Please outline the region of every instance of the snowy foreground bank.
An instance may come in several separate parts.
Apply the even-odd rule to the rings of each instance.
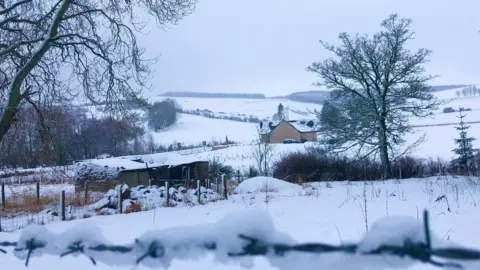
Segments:
[[[231,257],[228,253],[241,253],[250,242],[237,237],[242,234],[270,243],[292,244],[310,242],[338,245],[356,243],[356,253],[370,253],[383,244],[403,246],[408,238],[412,243],[426,243],[427,238],[423,225],[422,209],[428,209],[430,214],[432,248],[448,246],[480,247],[476,233],[480,218],[477,207],[480,200],[480,186],[475,179],[443,178],[411,179],[398,182],[392,181],[368,183],[358,182],[314,183],[300,190],[288,185],[271,189],[262,189],[264,182],[260,181],[256,191],[249,190],[233,196],[229,200],[188,208],[159,208],[155,210],[125,215],[99,216],[85,220],[57,223],[41,227],[32,227],[13,233],[0,233],[0,241],[18,241],[18,248],[22,249],[32,237],[48,245],[34,251],[28,269],[131,269],[138,259],[142,259],[137,269],[147,269],[151,266],[160,266],[172,269],[241,269],[244,265],[257,269],[439,269],[432,265],[385,255],[361,255],[342,252],[323,254],[287,253],[284,257],[274,255],[242,258]],[[124,252],[90,250],[85,252],[97,261],[96,267],[87,257],[56,256],[69,250],[68,245],[82,239],[80,244],[89,247],[101,244],[121,245],[125,248]],[[0,254],[1,264],[9,269],[24,269],[25,249],[14,253],[12,248],[5,248],[8,254]],[[479,269],[480,263],[448,260],[447,262],[461,263],[465,269]],[[263,253],[263,248],[249,251]],[[261,242],[249,247],[262,247]],[[444,262],[439,257],[432,260]]]

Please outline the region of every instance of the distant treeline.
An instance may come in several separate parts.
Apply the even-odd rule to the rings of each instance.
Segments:
[[[329,91],[320,90],[312,91],[295,92],[291,94],[286,96],[281,96],[273,97],[271,98],[283,99],[287,99],[292,101],[303,102],[311,103],[322,104],[329,99]],[[440,85],[436,86],[432,86],[432,92],[436,92],[448,90],[458,88],[467,87],[467,85]]]
[[[218,115],[211,111],[206,109],[204,110],[197,109],[193,110],[187,110],[183,109],[182,108],[181,113],[202,116],[207,118],[228,120],[240,122],[259,123],[262,121],[257,117],[252,115],[248,115],[248,116],[243,114],[234,116],[235,115]]]
[[[163,94],[159,95],[161,96],[168,97],[182,97],[203,98],[235,98],[256,99],[264,99],[266,98],[264,94],[260,94],[252,93],[254,94],[234,93],[205,93],[195,92],[181,91],[179,92],[167,92]]]
[[[432,86],[432,91],[435,92],[448,90],[457,88],[461,88],[469,86],[470,85],[439,85],[437,86]]]
[[[164,97],[180,97],[203,98],[226,98],[249,99],[267,99],[265,95],[257,93],[243,94],[245,93],[205,93],[185,91],[175,92],[170,91],[160,95]],[[294,92],[285,96],[276,96],[268,98],[269,99],[285,99],[293,101],[310,103],[323,104],[325,100],[328,100],[329,96],[329,91],[323,90],[313,90],[309,91],[304,91]],[[136,99],[138,100],[120,101],[115,104],[115,105],[123,107],[125,109],[148,109],[149,103],[147,99]],[[432,92],[436,92],[459,88],[467,87],[470,85],[438,85],[436,86],[432,86]],[[86,103],[78,105],[80,106],[105,105],[101,103],[99,104]]]
[[[151,106],[151,105],[147,99],[139,98],[140,99],[130,100],[121,100],[114,102],[109,102],[109,105],[114,106],[127,110],[132,110],[139,109],[148,110]],[[81,103],[74,106],[75,107],[79,107],[98,106],[102,106],[106,105],[106,102],[102,102],[94,103],[88,102],[86,103]]]
[[[305,91],[303,92],[295,92],[289,95],[282,97],[276,97],[279,98],[283,98],[294,101],[301,102],[314,103],[319,104],[323,104],[323,102],[329,98],[329,91]]]

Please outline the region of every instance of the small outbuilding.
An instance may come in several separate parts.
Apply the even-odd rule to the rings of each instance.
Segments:
[[[76,164],[76,191],[84,190],[85,182],[88,180],[89,190],[105,191],[120,183],[124,183],[131,187],[142,185],[164,185],[166,181],[171,182],[172,186],[176,183],[192,187],[196,187],[196,180],[201,180],[202,186],[209,175],[209,161],[199,159],[189,156],[185,156],[175,153],[161,153],[146,155],[117,157],[113,158],[97,159],[83,161]]]

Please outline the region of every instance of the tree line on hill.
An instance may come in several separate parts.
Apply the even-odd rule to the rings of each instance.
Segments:
[[[456,93],[455,92],[457,98],[464,97],[471,97],[475,96],[480,95],[480,89],[479,89],[475,86],[467,86],[469,87],[465,87],[460,90],[457,90]]]
[[[313,90],[309,91],[302,91],[294,92],[288,95],[282,96],[275,96],[267,98],[264,94],[256,94],[228,93],[209,93],[197,92],[183,91],[173,92],[173,91],[162,94],[159,96],[172,97],[180,97],[203,98],[226,98],[249,99],[287,99],[292,101],[310,103],[319,104],[323,104],[329,97],[329,91],[321,90]],[[462,87],[466,87],[466,85],[440,85],[436,86],[431,86],[430,91],[435,92],[442,91]]]
[[[160,95],[160,96],[169,97],[181,97],[204,98],[228,98],[249,99],[264,99],[266,98],[264,94],[254,93],[248,94],[250,93],[219,93],[197,92],[181,91],[178,91],[174,92],[167,92]]]
[[[75,160],[91,158],[107,153],[114,155],[129,153],[131,148],[130,141],[141,137],[144,133],[140,123],[140,116],[132,114],[121,118],[109,117],[96,118],[89,115],[87,110],[83,108],[56,106],[41,109],[40,115],[33,106],[24,106],[17,114],[17,122],[8,132],[0,144],[0,165],[11,167],[29,167],[71,164]]]
[[[258,117],[251,115],[235,115],[217,114],[211,111],[206,109],[204,110],[199,109],[191,110],[181,109],[180,112],[186,114],[196,115],[201,116],[208,118],[215,119],[219,119],[235,121],[240,122],[258,123],[261,121]]]

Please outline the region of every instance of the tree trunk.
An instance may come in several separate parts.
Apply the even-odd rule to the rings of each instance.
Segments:
[[[20,103],[21,102],[23,98],[20,91],[20,87],[19,87],[14,90],[10,92],[9,99],[9,100],[7,104],[7,108],[3,111],[5,112],[1,115],[0,122],[0,142],[1,142],[15,120],[15,115],[17,114]]]
[[[392,173],[391,168],[391,164],[388,151],[388,146],[386,130],[386,124],[385,120],[381,120],[380,122],[379,137],[379,148],[382,167],[382,171],[383,179],[387,179],[391,178]]]
[[[64,0],[58,10],[54,17],[50,28],[49,35],[45,37],[45,41],[40,45],[37,51],[33,55],[17,73],[13,79],[8,89],[8,98],[7,107],[0,116],[0,143],[15,120],[15,116],[19,109],[20,103],[25,97],[21,92],[21,89],[25,80],[30,73],[38,64],[42,58],[50,48],[52,43],[51,39],[57,36],[58,31],[62,19],[69,7],[71,0]],[[25,94],[29,95],[28,90]]]

